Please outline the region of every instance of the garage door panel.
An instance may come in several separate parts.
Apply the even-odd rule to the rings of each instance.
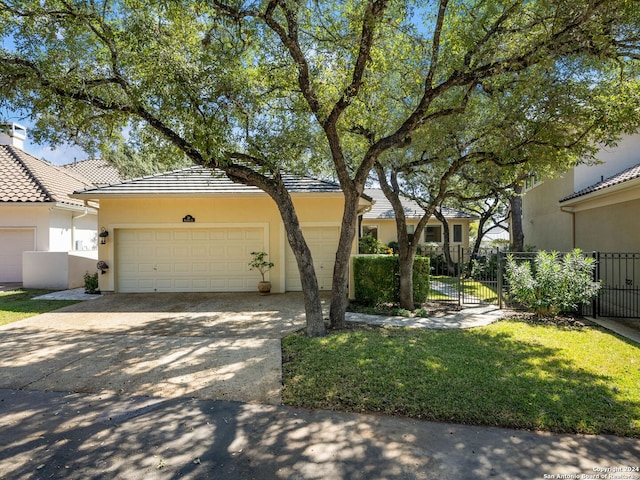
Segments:
[[[303,227],[303,233],[311,251],[315,270],[320,290],[330,290],[332,287],[332,280],[336,249],[339,241],[339,227]],[[290,247],[287,244],[286,253],[286,264],[285,271],[287,291],[302,291],[302,286],[296,260]]]
[[[150,232],[139,230],[124,230],[116,232],[117,280],[116,290],[124,292],[183,291],[255,291],[257,281],[254,272],[250,271],[247,265],[250,259],[250,252],[264,250],[264,229],[256,227],[248,228],[229,228],[185,230],[181,229],[171,229],[151,232],[153,240],[149,240]]]
[[[22,282],[22,253],[25,251],[31,251],[35,250],[35,231],[30,228],[17,228],[13,229],[7,228],[0,228],[0,281],[7,282]]]

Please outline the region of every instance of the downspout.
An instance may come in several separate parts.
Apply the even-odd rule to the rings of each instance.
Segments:
[[[75,234],[76,226],[75,224],[76,220],[84,217],[88,215],[89,211],[87,206],[85,205],[84,209],[84,213],[81,214],[77,216],[72,216],[71,242],[72,247],[71,251],[76,251],[75,244]]]
[[[560,211],[564,213],[568,213],[571,214],[571,218],[572,218],[571,222],[572,226],[571,228],[572,232],[572,250],[576,248],[575,236],[575,212],[572,207],[570,207],[560,206]]]

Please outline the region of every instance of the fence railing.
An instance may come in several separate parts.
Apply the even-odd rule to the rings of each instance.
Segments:
[[[418,254],[431,257],[431,286],[428,301],[444,301],[467,304],[495,303],[502,307],[509,302],[509,286],[504,277],[504,270],[508,253],[495,249],[481,249],[477,252],[458,246],[449,248],[425,246],[419,247]],[[626,318],[640,318],[640,253],[598,252],[583,253],[595,259],[594,281],[601,282],[601,289],[596,299],[590,304],[580,306],[580,313],[589,316],[600,316]],[[537,255],[536,251],[511,253],[517,261],[534,262]]]

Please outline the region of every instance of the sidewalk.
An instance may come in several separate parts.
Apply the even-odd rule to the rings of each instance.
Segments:
[[[247,480],[295,479],[406,480],[589,478],[605,468],[640,468],[640,440],[610,436],[565,435],[419,421],[403,418],[308,410],[285,407],[183,398],[165,399],[142,397],[125,398],[112,395],[67,394],[54,392],[1,390],[0,478],[131,479],[204,479]],[[626,471],[627,478],[639,478],[640,472]]]

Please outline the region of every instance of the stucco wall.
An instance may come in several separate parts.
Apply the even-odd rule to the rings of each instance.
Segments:
[[[37,252],[29,251],[23,253],[23,287],[28,288],[38,288],[58,290],[81,287],[84,285],[84,276],[86,272],[94,273],[96,269],[97,252],[84,252],[80,254],[71,254],[67,252]]]
[[[36,206],[19,204],[20,205],[10,205],[4,204],[0,209],[0,226],[5,227],[27,227],[35,229],[36,239],[35,249],[39,251],[47,251],[49,248],[49,206],[45,205],[40,205]]]
[[[363,219],[362,226],[378,226],[378,240],[384,244],[397,240],[397,232],[395,219]],[[451,246],[461,244],[465,248],[469,246],[469,220],[452,220],[449,220]],[[462,243],[453,242],[453,226],[457,224],[462,225]],[[442,225],[440,222],[432,218],[428,223],[428,226]],[[408,220],[406,224],[416,226],[419,220]],[[424,243],[424,230],[419,241],[420,245]]]
[[[559,178],[549,180],[526,191],[523,197],[523,216],[524,244],[533,246],[541,250],[571,251],[573,241],[573,232],[571,214],[560,211],[559,200],[573,192],[573,170]]]
[[[98,231],[103,227],[110,232],[106,245],[99,245],[99,259],[105,261],[111,266],[116,264],[114,244],[120,228],[200,228],[222,224],[229,225],[267,225],[265,241],[270,260],[275,264],[270,273],[272,291],[279,292],[285,290],[281,282],[284,277],[286,236],[280,214],[274,201],[264,194],[258,194],[216,198],[153,198],[131,199],[101,199],[98,224]],[[299,195],[293,197],[294,205],[301,225],[340,225],[344,202],[342,195]],[[115,273],[111,267],[108,272],[100,276],[100,290],[112,292],[115,288]],[[187,215],[193,216],[197,220],[193,223],[183,223],[182,219]]]
[[[581,211],[575,213],[576,246],[585,251],[598,250],[602,252],[640,252],[640,221],[638,221],[640,209],[640,199],[609,206]]]
[[[637,165],[640,160],[640,135],[633,135],[623,137],[616,147],[604,148],[598,152],[597,157],[601,163],[594,165],[579,165],[575,169],[574,191],[578,191],[586,187],[594,184],[605,178],[612,176],[632,166]]]

